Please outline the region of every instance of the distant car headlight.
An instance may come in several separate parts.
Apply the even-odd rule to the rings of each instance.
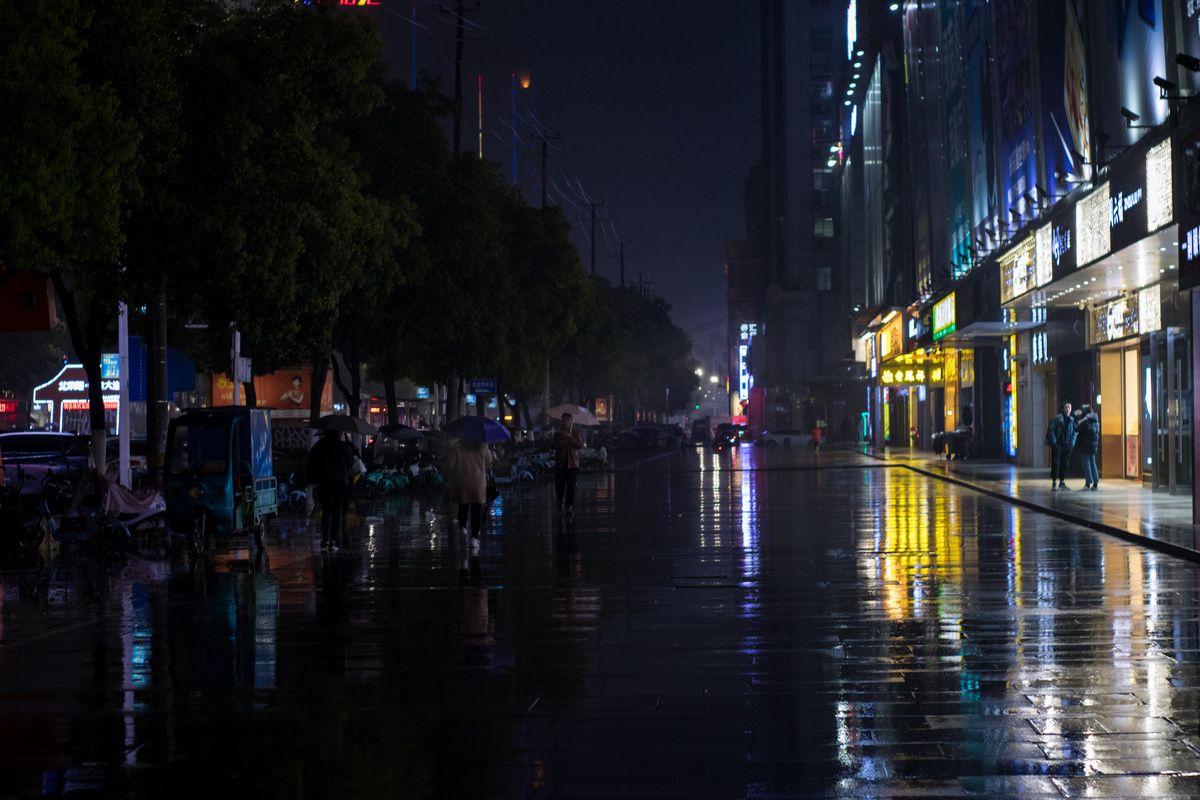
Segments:
[[[198,501],[203,499],[207,493],[202,485],[195,485],[189,490],[188,494],[191,499]]]

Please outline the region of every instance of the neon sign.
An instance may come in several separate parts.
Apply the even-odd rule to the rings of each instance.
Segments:
[[[933,339],[936,341],[955,330],[955,295],[951,293],[936,304],[934,308],[934,322]]]

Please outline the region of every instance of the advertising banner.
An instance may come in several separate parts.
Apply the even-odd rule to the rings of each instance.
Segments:
[[[1112,145],[1132,144],[1148,131],[1143,128],[1129,128],[1120,109],[1125,108],[1140,116],[1138,126],[1155,126],[1165,121],[1169,110],[1167,101],[1159,99],[1159,89],[1151,80],[1156,76],[1168,76],[1163,31],[1165,26],[1161,0],[1111,0],[1088,4],[1093,16],[1082,21],[1090,33],[1088,42],[1090,71],[1088,81],[1101,88],[1092,95],[1096,108],[1093,115],[1097,128],[1112,137]]]
[[[1025,192],[1033,190],[1036,182],[1036,165],[1034,142],[1034,108],[1030,44],[1031,34],[1031,5],[1023,0],[996,0],[993,7],[999,92],[1001,152],[1001,196],[999,205],[1002,211],[1014,205]]]
[[[970,52],[967,61],[967,90],[970,168],[971,172],[971,220],[972,236],[977,238],[982,235],[982,227],[996,212],[998,186],[995,144],[995,120],[992,90],[990,25],[986,5],[971,4],[967,18],[967,39]]]
[[[1084,5],[1074,0],[1041,0],[1036,4],[1039,41],[1039,64],[1046,177],[1051,195],[1066,195],[1072,187],[1059,180],[1056,174],[1060,170],[1067,175],[1090,179],[1092,154],[1088,110],[1085,49],[1077,10]]]
[[[950,215],[950,260],[954,267],[954,277],[958,277],[970,269],[970,203],[968,185],[967,133],[968,105],[964,89],[965,77],[962,67],[963,20],[961,16],[962,6],[957,0],[941,0],[942,64],[942,85],[945,108],[945,136],[944,141],[947,169],[946,175],[948,200]]]
[[[950,279],[950,217],[945,176],[948,168],[945,140],[944,104],[920,101],[921,97],[943,97],[943,61],[940,57],[943,36],[939,3],[906,5],[904,38],[909,80],[910,140],[913,144],[912,164],[916,261],[919,284]]]
[[[294,367],[263,376],[254,376],[254,383],[258,407],[272,409],[271,419],[290,419],[305,420],[310,417],[312,403],[311,370],[306,367]],[[213,374],[212,379],[212,390],[209,404],[214,407],[233,405],[234,382],[223,374]],[[319,410],[323,413],[332,411],[332,381],[326,379]]]

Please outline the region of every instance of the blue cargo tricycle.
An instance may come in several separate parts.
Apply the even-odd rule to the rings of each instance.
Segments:
[[[220,407],[188,410],[170,422],[163,481],[169,527],[173,535],[186,537],[193,554],[205,552],[210,535],[252,532],[257,548],[265,547],[268,520],[278,514],[277,482],[272,469],[272,440],[269,410],[243,407]]]

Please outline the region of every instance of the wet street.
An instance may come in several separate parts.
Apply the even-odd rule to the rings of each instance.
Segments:
[[[273,527],[264,559],[242,539],[222,540],[201,560],[151,544],[119,564],[67,549],[52,558],[6,554],[0,565],[0,797],[527,798],[1200,797],[1200,583],[1195,565],[913,471],[848,452],[745,448],[730,454],[702,450],[614,461],[615,472],[581,474],[574,519],[556,517],[551,483],[500,496],[478,548],[453,533],[443,505],[421,496],[358,504],[341,551],[322,553],[314,519],[283,515]]]

